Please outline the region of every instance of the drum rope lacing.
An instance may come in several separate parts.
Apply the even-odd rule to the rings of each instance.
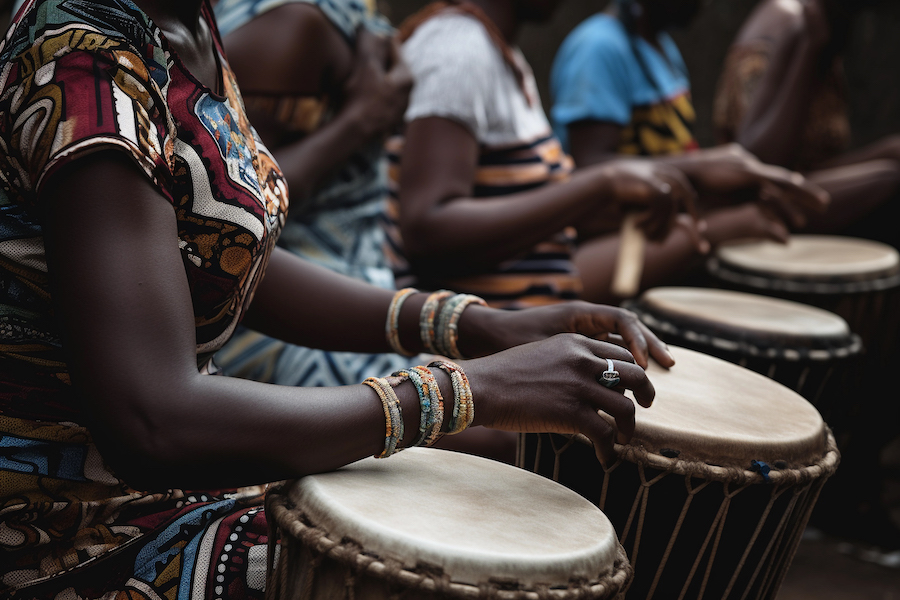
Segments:
[[[822,486],[837,469],[840,457],[834,437],[830,430],[826,430],[825,455],[813,464],[792,469],[774,462],[764,475],[753,460],[749,469],[711,465],[701,461],[680,459],[677,452],[663,450],[668,456],[649,451],[638,445],[614,445],[619,460],[603,470],[605,474],[600,498],[596,505],[604,509],[611,472],[627,461],[637,466],[641,484],[624,526],[618,531],[620,542],[625,543],[634,528],[634,546],[629,553],[633,568],[639,569],[639,552],[651,486],[670,474],[683,476],[688,495],[673,529],[645,600],[650,600],[656,590],[695,495],[714,482],[722,483],[724,498],[703,542],[678,598],[684,598],[705,555],[708,547],[712,544],[698,597],[702,597],[715,563],[715,559],[732,499],[742,491],[755,484],[772,488],[772,494],[723,597],[727,597],[739,577],[776,501],[789,490],[792,496],[776,527],[776,532],[765,547],[742,597],[747,596],[766,564],[766,559],[772,555],[761,584],[766,590],[779,585],[802,533]],[[591,446],[590,440],[582,435],[549,437],[554,456],[553,480],[559,481],[560,456],[576,442]],[[540,444],[544,437],[539,435],[535,458],[541,457]],[[519,455],[518,464],[523,467],[525,455],[523,450]],[[658,473],[647,479],[647,467]],[[554,438],[567,440],[558,447]]]
[[[366,575],[385,581],[398,589],[397,597],[410,590],[423,590],[427,592],[440,592],[442,598],[500,600],[567,600],[586,599],[607,600],[618,596],[632,576],[633,570],[623,548],[619,545],[611,572],[601,579],[594,581],[570,581],[567,587],[540,585],[524,586],[514,581],[494,579],[477,586],[453,581],[439,566],[419,564],[413,569],[405,567],[397,561],[373,555],[351,539],[333,540],[324,529],[314,526],[302,510],[293,506],[287,495],[280,493],[286,488],[286,484],[271,487],[266,497],[266,513],[269,525],[269,544],[265,600],[279,600],[282,591],[289,589],[288,577],[291,569],[284,566],[300,557],[292,557],[297,544],[307,549],[313,558],[308,566],[304,588],[299,598],[305,600],[311,598],[316,568],[326,557],[346,567],[347,584],[345,600],[355,600],[354,587],[356,578]],[[279,529],[282,535],[277,567],[275,558]]]

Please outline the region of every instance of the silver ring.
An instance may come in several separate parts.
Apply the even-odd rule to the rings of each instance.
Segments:
[[[598,378],[599,383],[608,388],[616,387],[620,382],[620,376],[619,371],[615,370],[614,365],[611,359],[607,358],[607,370],[602,373]]]

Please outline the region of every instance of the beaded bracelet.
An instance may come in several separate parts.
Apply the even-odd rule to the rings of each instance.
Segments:
[[[474,419],[474,402],[469,382],[463,370],[458,364],[447,361],[438,360],[429,363],[428,367],[436,367],[444,371],[450,376],[454,394],[454,405],[448,431],[449,435],[460,433],[471,425]]]
[[[444,412],[444,403],[439,386],[431,370],[423,366],[415,366],[410,371],[422,378],[424,390],[430,395],[430,405],[432,409],[430,420],[426,425],[428,432],[428,436],[424,441],[424,445],[429,446],[433,445],[442,435],[441,429],[443,424]]]
[[[430,294],[423,305],[420,314],[420,334],[424,347],[433,354],[441,354],[435,345],[435,318],[438,313],[438,308],[442,300],[454,295],[453,292],[446,290],[440,290]]]
[[[480,297],[469,294],[458,294],[446,301],[442,307],[437,320],[437,329],[435,333],[436,344],[440,354],[456,359],[464,358],[457,347],[459,335],[459,321],[464,310],[471,304],[486,306],[486,302]]]
[[[405,356],[413,356],[416,354],[408,351],[402,347],[399,337],[399,322],[400,312],[403,304],[408,297],[419,290],[412,288],[405,288],[395,293],[388,310],[385,331],[387,340],[392,350],[396,353]]]
[[[376,458],[387,458],[399,450],[397,446],[399,441],[403,439],[404,433],[404,427],[399,400],[391,385],[386,378],[369,377],[362,383],[374,389],[382,402],[385,415],[386,425],[385,446],[380,455],[375,455]]]
[[[420,404],[420,418],[418,435],[409,447],[431,446],[438,438],[443,420],[443,401],[442,397],[431,372],[423,367],[414,367],[407,369],[399,370],[393,373],[393,377],[398,378],[400,382],[408,380],[412,382],[418,393]],[[432,390],[437,390],[437,394]]]

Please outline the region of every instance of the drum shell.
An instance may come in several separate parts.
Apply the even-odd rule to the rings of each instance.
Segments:
[[[519,443],[518,466],[556,480],[595,503],[611,519],[636,572],[626,595],[628,599],[671,598],[773,599],[776,594],[799,543],[811,511],[825,482],[836,466],[836,448],[833,462],[820,476],[798,485],[782,484],[774,501],[772,486],[765,483],[762,476],[754,483],[734,482],[681,474],[623,458],[607,472],[597,460],[593,448],[585,438],[552,434],[522,434]],[[719,537],[709,532],[728,497],[723,531]],[[643,524],[637,522],[641,510],[640,491],[647,492]],[[673,547],[668,548],[669,538],[678,529]],[[715,545],[715,559],[710,558]]]

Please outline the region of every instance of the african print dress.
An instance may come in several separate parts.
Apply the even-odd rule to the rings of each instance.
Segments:
[[[129,598],[170,599],[262,597],[266,530],[258,489],[220,494],[131,489],[106,465],[85,425],[87,418],[71,386],[53,308],[43,239],[41,193],[49,177],[60,168],[94,151],[110,149],[126,153],[172,206],[179,230],[168,243],[179,246],[195,310],[198,369],[210,372],[210,358],[231,335],[249,303],[281,228],[288,203],[282,174],[247,122],[237,86],[221,51],[210,7],[204,4],[203,17],[213,31],[221,68],[218,91],[203,86],[187,71],[158,28],[131,0],[30,0],[0,46],[0,406],[0,593],[16,598],[94,598],[127,593]]]
[[[342,274],[388,289],[395,288],[393,272],[386,258],[384,224],[387,193],[385,151],[379,142],[373,142],[359,150],[317,187],[309,198],[293,205],[278,245],[310,261]],[[226,374],[253,380],[295,386],[329,386],[355,384],[370,376],[384,376],[408,365],[409,359],[393,354],[364,354],[348,352],[330,352],[290,344],[242,328],[215,359]],[[262,14],[287,4],[300,3],[315,5],[342,34],[350,46],[354,43],[357,28],[361,26],[377,33],[389,33],[390,25],[374,8],[374,2],[358,0],[221,0],[214,9],[223,37]],[[281,126],[286,138],[299,139],[314,132],[332,119],[337,109],[333,95],[309,96],[292,96],[265,94],[251,90],[243,95],[249,114],[262,115]]]

